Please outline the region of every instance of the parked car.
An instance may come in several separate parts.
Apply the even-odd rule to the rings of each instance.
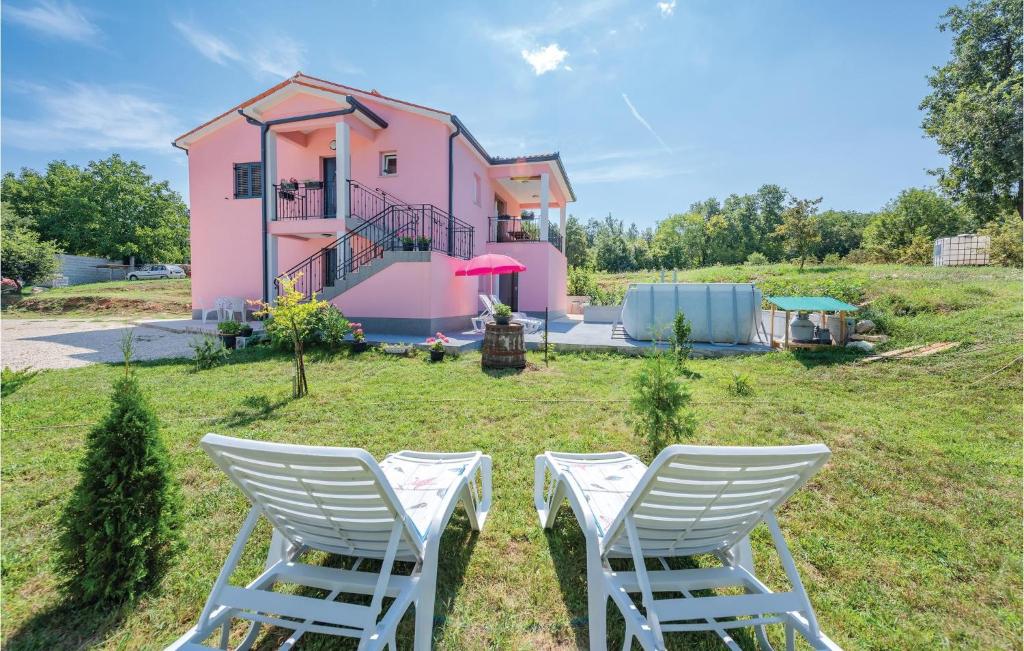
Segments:
[[[127,280],[156,279],[179,278],[185,278],[186,274],[180,266],[174,265],[153,264],[151,265],[145,265],[138,269],[129,272],[127,275]]]

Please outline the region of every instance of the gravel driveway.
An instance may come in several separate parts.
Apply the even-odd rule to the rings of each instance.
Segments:
[[[122,360],[121,339],[126,328],[134,330],[135,349],[133,359],[142,360],[176,357],[192,357],[192,352],[188,345],[197,335],[175,333],[148,327],[137,327],[122,321],[104,321],[77,319],[3,319],[0,323],[0,365],[14,369],[32,368],[39,369],[50,369],[80,367],[95,363],[118,362]]]

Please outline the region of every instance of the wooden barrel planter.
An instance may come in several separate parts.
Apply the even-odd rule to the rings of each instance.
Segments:
[[[521,369],[526,367],[524,329],[521,324],[513,323],[506,325],[499,325],[495,323],[487,323],[485,330],[482,348],[482,368],[501,369]]]

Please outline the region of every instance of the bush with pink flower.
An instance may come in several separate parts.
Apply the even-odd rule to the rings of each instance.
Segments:
[[[362,327],[361,323],[351,322],[348,324],[352,331],[353,341],[360,343],[364,342],[366,338],[365,333]]]
[[[444,352],[446,344],[450,343],[450,339],[446,337],[443,333],[437,332],[435,336],[427,338],[425,343],[428,344],[428,349],[432,352]]]

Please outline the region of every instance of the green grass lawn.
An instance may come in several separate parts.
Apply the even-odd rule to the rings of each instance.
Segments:
[[[308,365],[311,396],[289,400],[291,359],[265,349],[237,351],[229,365],[195,374],[186,360],[140,364],[137,371],[157,410],[184,494],[186,548],[157,592],[120,612],[94,612],[63,601],[52,566],[56,519],[74,481],[86,431],[105,413],[111,382],[122,369],[102,365],[44,373],[5,389],[2,407],[3,648],[160,648],[193,625],[247,510],[242,496],[200,451],[197,441],[208,432],[284,442],[365,447],[378,458],[401,448],[436,450],[480,449],[494,457],[494,505],[483,533],[472,536],[464,518],[454,518],[443,542],[434,640],[440,649],[556,649],[587,645],[584,541],[567,508],[550,534],[540,530],[532,503],[533,455],[545,450],[642,452],[627,419],[631,377],[641,360],[613,356],[560,354],[548,367],[532,352],[533,368],[521,373],[482,373],[477,353],[436,364],[416,359],[314,354]],[[1021,281],[1019,272],[998,269],[948,270],[873,267],[771,276],[850,284],[864,279],[863,299],[894,336],[892,345],[941,340],[964,342],[953,350],[924,359],[860,365],[848,354],[791,354],[693,361],[690,384],[699,426],[692,443],[761,445],[824,442],[834,451],[829,466],[782,508],[779,518],[824,630],[846,649],[1021,648],[1021,336]],[[759,569],[776,589],[786,586],[763,527],[753,538]],[[270,534],[264,523],[259,544],[251,544],[236,580],[248,580],[260,569]],[[670,648],[722,648],[716,636],[670,636]],[[735,372],[750,377],[755,394],[741,399],[727,390]],[[355,648],[311,635],[303,639],[303,649]],[[265,414],[244,406],[246,396],[266,395],[273,407]],[[621,617],[609,615],[610,649],[621,646]],[[693,271],[690,278],[751,272],[741,268]],[[410,646],[411,612],[399,640],[403,648]]]
[[[37,294],[28,294],[18,303],[4,310],[4,318],[42,318],[53,317],[76,318],[111,317],[152,318],[188,318],[191,313],[191,279],[178,279],[99,282],[60,288],[53,288]]]

